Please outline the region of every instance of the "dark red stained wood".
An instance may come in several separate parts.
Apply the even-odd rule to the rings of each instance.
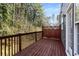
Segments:
[[[66,56],[66,54],[63,46],[61,41],[60,40],[56,40],[50,39],[46,38],[48,39],[42,39],[34,43],[28,47],[24,49],[20,52],[19,51],[16,55],[15,53],[15,56]]]
[[[47,27],[48,26],[44,26],[43,29],[43,37],[47,37],[51,38],[49,37],[57,38],[57,39],[61,38],[61,28],[58,26],[53,28],[49,26]]]

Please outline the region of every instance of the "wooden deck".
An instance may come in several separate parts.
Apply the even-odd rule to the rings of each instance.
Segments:
[[[38,41],[34,43],[28,47],[24,49],[20,52],[19,51],[16,55],[15,53],[15,56],[66,56],[66,54],[63,46],[61,41],[60,40],[48,39],[50,38],[46,39],[41,39]]]
[[[3,56],[8,56],[6,55],[10,56],[14,56],[12,55],[17,56],[66,56],[66,55],[63,44],[62,43],[60,39],[61,39],[61,28],[59,27],[54,28],[46,27],[42,27],[42,31],[34,32],[27,33],[23,33],[12,35],[0,37],[0,55]],[[27,37],[24,39],[27,40],[26,38],[30,37],[28,36],[30,35],[34,36],[32,38],[34,41],[34,43],[29,46],[24,48],[23,50],[22,47],[25,46],[27,45],[25,43],[28,43],[26,42],[21,41],[25,38],[23,37]],[[22,44],[24,43],[25,45]],[[4,42],[4,45],[3,44]],[[4,47],[4,50],[3,48]]]

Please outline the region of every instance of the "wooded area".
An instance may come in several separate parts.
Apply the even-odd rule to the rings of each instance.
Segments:
[[[10,35],[14,34],[19,33],[29,32],[39,30],[37,29],[35,28],[40,28],[38,29],[41,30],[42,22],[44,18],[45,18],[43,9],[41,4],[33,3],[35,4],[31,3],[0,3],[0,36]]]

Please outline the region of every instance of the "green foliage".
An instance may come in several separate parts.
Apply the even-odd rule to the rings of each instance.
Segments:
[[[44,15],[43,14],[43,10],[41,4],[34,4],[30,3],[32,4],[28,4],[27,13],[26,11],[28,18],[27,16],[27,20],[31,22],[35,25],[35,24],[38,25],[36,24],[42,21]],[[37,22],[37,21],[38,21],[39,22]]]
[[[31,3],[16,3],[18,4],[14,3],[9,3],[3,4],[5,3],[0,3],[0,35],[5,35],[9,34],[7,35],[14,34],[21,32],[28,32],[26,31],[30,30],[31,26],[38,27],[42,26],[42,21],[44,17],[44,14],[43,9],[41,4]]]

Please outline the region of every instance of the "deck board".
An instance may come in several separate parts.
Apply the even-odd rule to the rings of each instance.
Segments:
[[[17,56],[66,56],[66,54],[63,46],[60,40],[46,39],[42,39],[34,43],[28,47],[22,50],[22,51],[17,53],[17,54],[14,55]]]

